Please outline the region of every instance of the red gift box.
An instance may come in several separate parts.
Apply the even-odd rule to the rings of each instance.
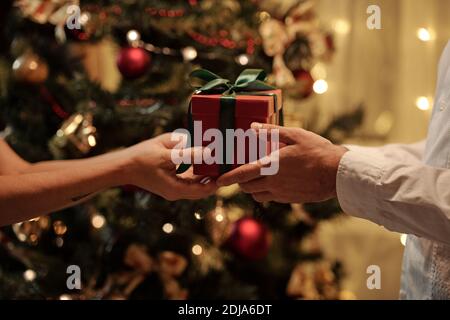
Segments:
[[[239,129],[248,130],[253,122],[276,124],[280,124],[282,105],[282,94],[280,89],[255,92],[239,93],[234,96],[235,101],[234,110],[234,129]],[[220,94],[194,94],[191,99],[191,107],[192,119],[194,122],[201,121],[202,133],[202,138],[206,130],[213,128],[219,129],[221,125],[221,120],[220,118],[222,105],[221,100],[225,97]],[[224,172],[221,169],[221,164],[209,164],[203,163],[201,164],[194,164],[194,174],[215,177],[219,176]],[[234,169],[239,166],[236,160],[237,148],[240,147],[235,144],[234,151],[235,156],[234,163],[229,166]],[[246,152],[245,159],[245,163],[249,163],[249,144],[247,138],[245,148]],[[267,149],[264,153],[265,156],[270,153],[270,144],[268,141]],[[202,140],[202,146],[208,146],[211,142]]]

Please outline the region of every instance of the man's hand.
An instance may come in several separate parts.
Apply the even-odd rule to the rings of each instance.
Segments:
[[[197,199],[206,197],[212,195],[217,190],[217,186],[215,182],[200,176],[194,176],[191,169],[181,175],[176,175],[176,167],[171,158],[171,151],[179,141],[171,141],[171,134],[167,133],[150,140],[145,141],[125,150],[127,155],[131,160],[130,168],[126,169],[130,176],[130,183],[166,198],[167,200],[188,199]],[[191,149],[192,156],[194,156],[195,149]]]
[[[279,130],[280,143],[287,145],[279,150],[279,170],[277,174],[272,176],[261,176],[260,171],[263,166],[260,161],[242,166],[221,176],[217,181],[218,186],[225,186],[238,183],[243,191],[251,194],[255,200],[260,202],[273,201],[284,203],[293,203],[316,202],[327,200],[336,196],[336,175],[341,158],[346,153],[347,149],[341,146],[334,145],[329,141],[311,132],[297,128],[286,128],[273,125],[262,124],[252,124],[252,128],[256,130],[263,129],[274,130]]]

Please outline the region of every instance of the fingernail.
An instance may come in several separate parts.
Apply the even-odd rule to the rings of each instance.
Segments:
[[[211,178],[209,177],[203,177],[205,178],[201,179],[200,183],[205,185],[211,182]]]
[[[253,122],[251,125],[252,128],[257,129],[261,129],[263,127],[261,123]]]

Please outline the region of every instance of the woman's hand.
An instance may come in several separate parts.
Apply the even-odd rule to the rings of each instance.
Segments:
[[[187,199],[197,199],[206,197],[212,195],[217,189],[215,182],[202,176],[193,176],[192,169],[181,175],[176,175],[176,166],[172,160],[171,155],[171,151],[179,141],[172,141],[170,132],[152,139],[142,142],[123,151],[125,157],[129,157],[130,161],[130,167],[125,169],[129,174],[129,183],[159,195],[168,200]]]

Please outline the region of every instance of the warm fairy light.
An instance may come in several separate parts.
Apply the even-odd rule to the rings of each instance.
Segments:
[[[89,135],[88,138],[88,142],[89,146],[94,147],[95,147],[97,143],[96,139],[94,135]]]
[[[197,220],[201,220],[203,218],[201,213],[199,212],[195,212],[194,215]]]
[[[38,66],[37,62],[35,61],[31,61],[29,64],[29,69],[32,70],[36,70]]]
[[[105,217],[103,215],[99,214],[94,214],[91,219],[91,223],[94,228],[99,229],[103,227],[105,225],[106,221]]]
[[[407,234],[402,234],[400,237],[400,241],[403,246],[407,245],[406,244],[407,238]]]
[[[21,64],[21,63],[18,59],[14,61],[12,66],[13,70],[16,70],[20,68]]]
[[[429,110],[431,105],[430,101],[431,100],[424,96],[420,97],[418,97],[416,101],[416,107],[421,110],[424,111]]]
[[[417,32],[417,36],[420,40],[424,42],[428,42],[428,41],[432,40],[432,34],[430,30],[426,28],[419,28]]]
[[[64,235],[67,231],[67,227],[63,221],[59,220],[53,223],[53,227],[55,234],[60,235]]]
[[[59,300],[72,300],[71,296],[67,294],[62,294],[59,298]]]
[[[240,55],[236,58],[236,60],[240,65],[247,65],[249,63],[249,59],[248,55],[244,54],[242,54]]]
[[[217,214],[215,218],[217,222],[222,222],[224,220],[224,216],[221,214]]]
[[[203,248],[199,245],[197,244],[192,247],[192,251],[194,255],[201,255],[203,251]]]
[[[138,31],[134,30],[131,30],[127,32],[127,38],[129,42],[133,42],[141,40],[140,39],[140,33]]]
[[[90,18],[88,13],[82,13],[79,18],[79,20],[80,24],[84,25],[88,22],[89,18]]]
[[[165,223],[162,228],[163,231],[168,234],[172,233],[174,228],[172,224],[170,223]]]
[[[77,114],[73,119],[73,120],[64,130],[64,134],[67,135],[74,133],[83,120],[83,115],[79,114]]]
[[[334,24],[334,28],[337,34],[345,35],[349,33],[351,29],[351,27],[350,23],[346,20],[342,19],[337,19]]]
[[[29,282],[34,281],[36,278],[36,272],[33,270],[29,269],[27,270],[23,273],[23,275],[24,279]]]
[[[197,51],[194,47],[190,46],[182,49],[182,53],[184,60],[189,61],[190,61],[194,60],[197,56]]]
[[[319,94],[323,94],[327,92],[328,90],[328,84],[326,80],[321,79],[314,82],[313,89],[315,93]]]

